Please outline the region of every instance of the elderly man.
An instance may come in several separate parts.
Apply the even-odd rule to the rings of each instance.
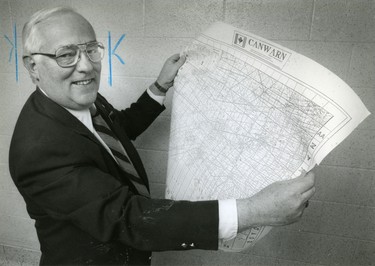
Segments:
[[[34,219],[42,254],[40,265],[70,264],[77,265],[119,265],[150,264],[151,251],[198,249],[217,249],[219,240],[233,237],[238,232],[253,226],[264,225],[283,225],[297,221],[301,216],[307,201],[314,193],[314,174],[304,175],[293,180],[275,183],[248,199],[197,202],[150,199],[147,177],[139,156],[131,142],[146,129],[164,109],[163,98],[172,84],[178,70],[184,62],[185,58],[175,54],[166,61],[157,79],[130,108],[120,111],[114,109],[98,92],[104,47],[97,40],[91,24],[82,16],[69,8],[55,8],[35,13],[23,29],[24,63],[36,87],[21,111],[13,136],[10,149],[10,172],[15,183],[26,202],[29,215]]]

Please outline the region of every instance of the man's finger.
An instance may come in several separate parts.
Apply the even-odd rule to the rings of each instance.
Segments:
[[[308,172],[305,176],[306,190],[310,189],[310,188],[314,187],[315,183],[315,175],[312,171]]]
[[[179,58],[179,59],[176,63],[178,67],[179,68],[184,64],[186,60],[186,56],[185,55],[181,55]]]
[[[312,187],[312,188],[302,193],[301,192],[301,196],[304,202],[307,202],[315,193],[315,189],[316,191],[315,187]]]
[[[173,54],[173,55],[169,57],[169,60],[173,62],[174,63],[178,61],[179,61],[180,57],[180,55],[178,54]]]
[[[314,192],[315,190],[315,177],[314,173],[310,171],[305,176],[303,173],[299,176],[295,178],[285,181],[283,182],[287,182],[287,186],[289,186],[290,190],[301,195],[302,194],[314,188]],[[307,195],[309,195],[308,192]]]
[[[301,175],[298,177],[290,180],[291,184],[292,184],[297,187],[295,188],[303,192],[304,192],[310,189],[314,186],[315,182],[315,176],[313,172],[308,172],[305,176]]]

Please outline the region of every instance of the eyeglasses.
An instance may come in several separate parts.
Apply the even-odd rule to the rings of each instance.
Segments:
[[[90,42],[82,44],[73,44],[61,47],[56,50],[55,54],[43,53],[32,53],[29,55],[43,55],[55,59],[58,65],[63,68],[71,67],[77,64],[80,59],[81,52],[85,52],[90,61],[94,62],[98,62],[102,60],[104,55],[104,47],[102,43],[94,41],[96,42]]]

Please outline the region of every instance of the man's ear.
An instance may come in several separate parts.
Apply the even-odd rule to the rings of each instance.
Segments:
[[[39,82],[39,76],[37,67],[35,62],[33,58],[28,56],[24,56],[26,57],[23,57],[23,61],[24,65],[28,71],[31,78],[34,84],[38,84],[36,83]]]

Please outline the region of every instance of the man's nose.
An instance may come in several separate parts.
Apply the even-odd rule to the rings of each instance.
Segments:
[[[85,52],[81,50],[80,53],[79,58],[77,63],[76,68],[78,71],[84,71],[88,72],[92,70],[93,68],[93,66],[91,60],[90,60]]]

